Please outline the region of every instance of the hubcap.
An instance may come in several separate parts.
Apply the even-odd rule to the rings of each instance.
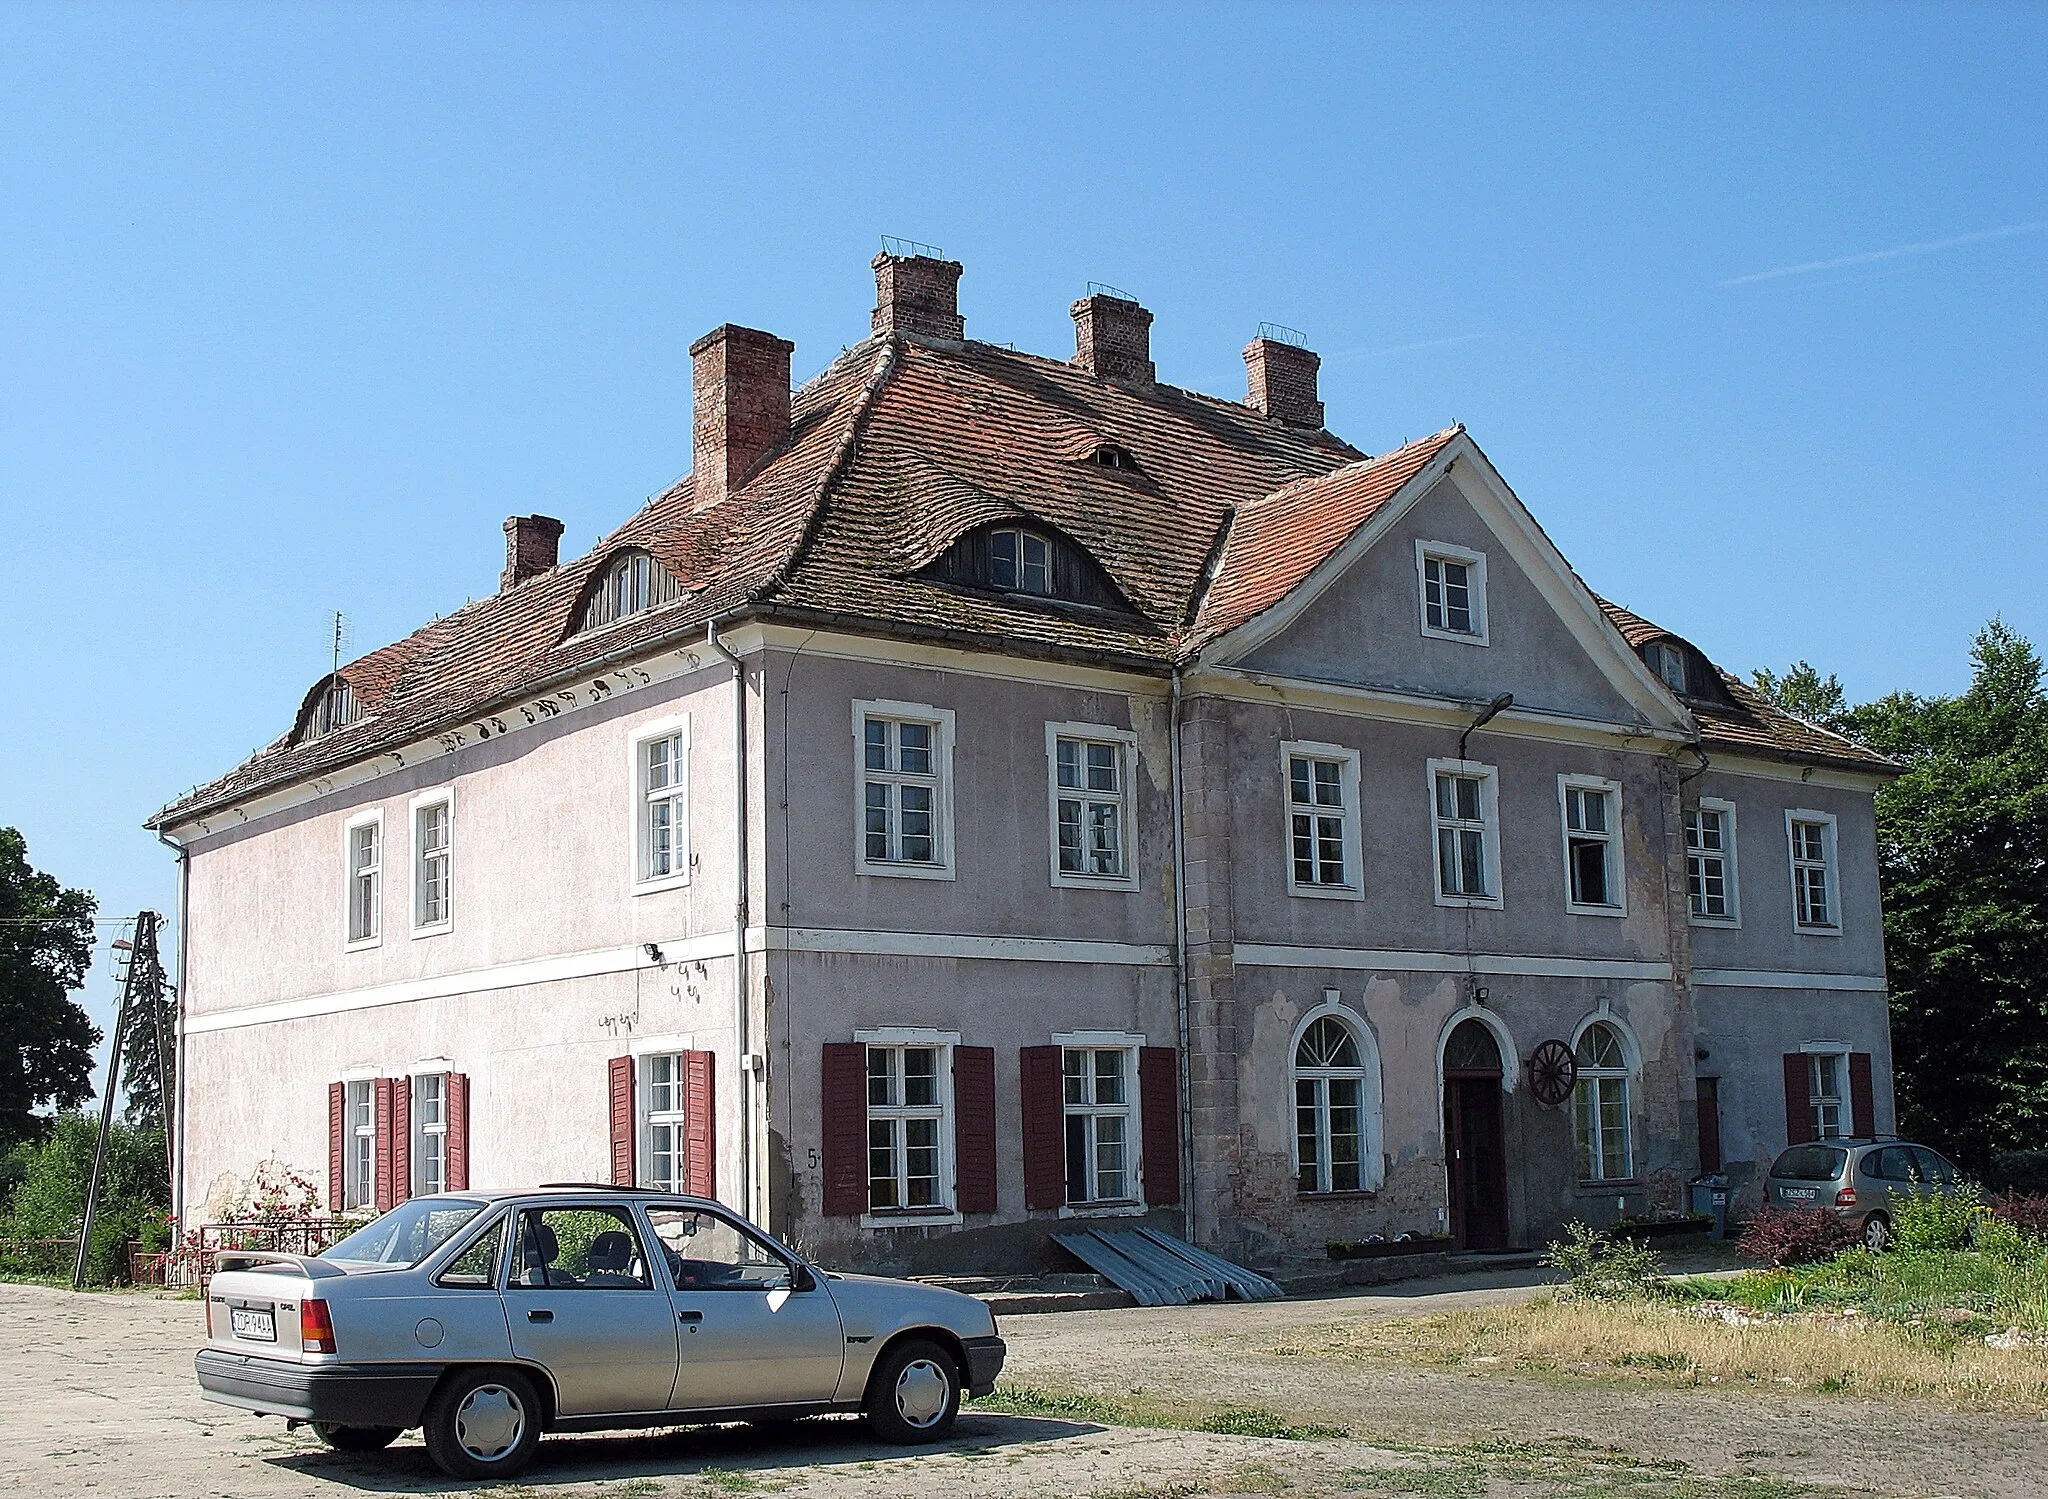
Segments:
[[[526,1420],[523,1404],[513,1392],[502,1385],[484,1384],[471,1391],[458,1406],[454,1421],[457,1440],[467,1454],[481,1462],[498,1459],[517,1445],[523,1435]]]
[[[947,1377],[932,1361],[921,1359],[908,1364],[900,1375],[895,1390],[895,1403],[900,1416],[910,1425],[917,1428],[929,1427],[938,1421],[947,1407],[950,1393]]]

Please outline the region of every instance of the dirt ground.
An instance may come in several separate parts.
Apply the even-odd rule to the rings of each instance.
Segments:
[[[776,1432],[734,1427],[657,1434],[550,1439],[521,1483],[497,1494],[707,1499],[718,1494],[1080,1496],[1084,1499],[1188,1499],[1200,1495],[1593,1495],[1785,1496],[1844,1487],[1893,1495],[2039,1499],[2048,1489],[2048,1436],[2039,1424],[1855,1401],[1648,1389],[1274,1357],[1249,1348],[1284,1327],[1511,1301],[1533,1294],[1526,1276],[1411,1284],[1403,1294],[1007,1318],[1002,1329],[1011,1349],[1005,1380],[1039,1389],[1175,1404],[1267,1407],[1292,1419],[1348,1429],[1352,1437],[1301,1442],[967,1411],[949,1443],[909,1455],[870,1443],[852,1420],[819,1420]],[[200,1401],[190,1368],[202,1320],[197,1302],[0,1284],[0,1491],[36,1496],[91,1495],[146,1499],[450,1492],[414,1436],[371,1458],[331,1455],[309,1433]]]

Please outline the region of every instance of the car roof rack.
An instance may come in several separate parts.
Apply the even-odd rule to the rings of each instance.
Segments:
[[[670,1196],[679,1195],[659,1188],[588,1182],[551,1182],[539,1184],[534,1190],[541,1191],[568,1190],[584,1190],[643,1195]]]

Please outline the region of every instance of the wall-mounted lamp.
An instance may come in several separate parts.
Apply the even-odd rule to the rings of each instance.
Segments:
[[[659,966],[665,962],[663,951],[657,943],[649,942],[642,945],[643,949],[650,961]]]

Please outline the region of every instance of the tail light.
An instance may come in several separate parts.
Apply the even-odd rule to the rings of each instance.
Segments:
[[[323,1299],[308,1299],[300,1301],[300,1327],[303,1351],[310,1353],[335,1353],[335,1336],[328,1303]]]
[[[1835,1205],[1839,1208],[1855,1207],[1857,1200],[1857,1195],[1854,1187],[1844,1187],[1837,1192],[1835,1199]]]
[[[214,1338],[213,1298],[207,1296],[205,1303],[206,1331],[209,1342]]]

